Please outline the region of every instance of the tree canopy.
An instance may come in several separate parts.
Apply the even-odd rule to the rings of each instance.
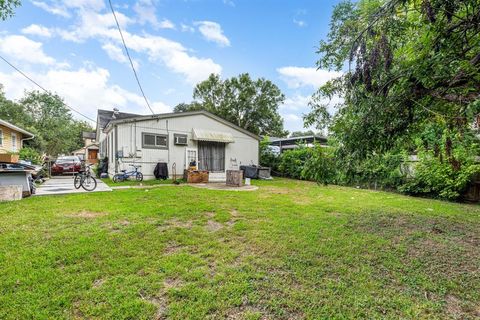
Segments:
[[[14,15],[14,9],[22,4],[19,0],[0,0],[0,20],[5,20],[10,17]]]
[[[297,137],[308,136],[312,136],[316,134],[315,132],[311,130],[306,130],[308,131],[293,131],[290,135],[290,137]]]
[[[284,102],[285,97],[277,86],[270,81],[263,78],[252,80],[248,73],[244,73],[226,80],[222,80],[219,75],[211,74],[208,79],[196,85],[193,95],[194,100],[191,104],[181,103],[174,108],[174,112],[180,112],[198,110],[206,110],[251,132],[259,135],[280,136],[282,137],[288,134],[283,128],[283,121],[278,111],[279,105]]]
[[[41,153],[55,156],[59,154],[67,154],[83,146],[82,132],[93,130],[88,123],[74,119],[70,111],[59,96],[36,91],[26,92],[24,97],[17,102],[7,99],[0,89],[0,118],[23,128],[35,134],[35,139],[26,141],[26,144]]]
[[[480,0],[453,1],[449,0],[361,0],[357,2],[344,1],[336,6],[332,15],[331,28],[326,40],[320,42],[318,52],[321,56],[317,63],[317,67],[345,71],[344,75],[323,85],[315,95],[311,113],[305,117],[306,125],[315,125],[319,128],[327,126],[345,153],[357,158],[364,158],[375,153],[382,153],[399,147],[413,151],[421,144],[427,149],[436,150],[437,156],[445,156],[453,166],[458,165],[452,151],[456,144],[469,143],[472,135],[472,125],[477,121],[480,110]],[[344,100],[337,107],[337,113],[332,119],[324,104],[318,102],[340,95]]]

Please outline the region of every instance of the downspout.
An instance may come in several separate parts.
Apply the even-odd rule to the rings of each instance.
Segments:
[[[115,125],[114,128],[114,149],[115,167],[115,173],[118,173],[118,134],[117,125]]]
[[[31,140],[36,136],[32,135],[31,137],[27,138],[25,138],[21,139],[21,148],[19,149],[23,148],[23,145],[24,141]]]
[[[168,118],[166,121],[167,140],[167,168],[170,163],[170,138],[169,133]]]

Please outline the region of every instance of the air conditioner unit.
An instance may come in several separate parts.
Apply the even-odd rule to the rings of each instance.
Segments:
[[[186,145],[188,144],[188,140],[187,135],[179,134],[174,134],[174,144],[177,145]]]

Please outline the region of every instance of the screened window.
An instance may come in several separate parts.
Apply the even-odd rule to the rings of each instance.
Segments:
[[[0,146],[3,146],[3,130],[0,129]]]
[[[225,143],[220,142],[216,142],[198,141],[198,154],[199,170],[206,170],[214,172],[225,172]]]
[[[12,151],[16,152],[17,150],[17,137],[15,133],[11,133],[12,147]]]
[[[142,144],[143,148],[149,148],[164,149],[168,148],[168,136],[163,134],[142,133]]]

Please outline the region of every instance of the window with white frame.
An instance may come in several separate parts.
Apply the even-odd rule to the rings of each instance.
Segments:
[[[17,151],[17,137],[16,133],[11,132],[13,133],[11,133],[11,137],[12,143],[11,141],[12,147],[12,151],[15,152]]]
[[[144,148],[159,149],[167,149],[168,147],[168,135],[164,134],[142,133],[142,147]]]
[[[3,138],[4,140],[3,135],[3,131],[4,130],[0,129],[0,146],[3,146]]]

